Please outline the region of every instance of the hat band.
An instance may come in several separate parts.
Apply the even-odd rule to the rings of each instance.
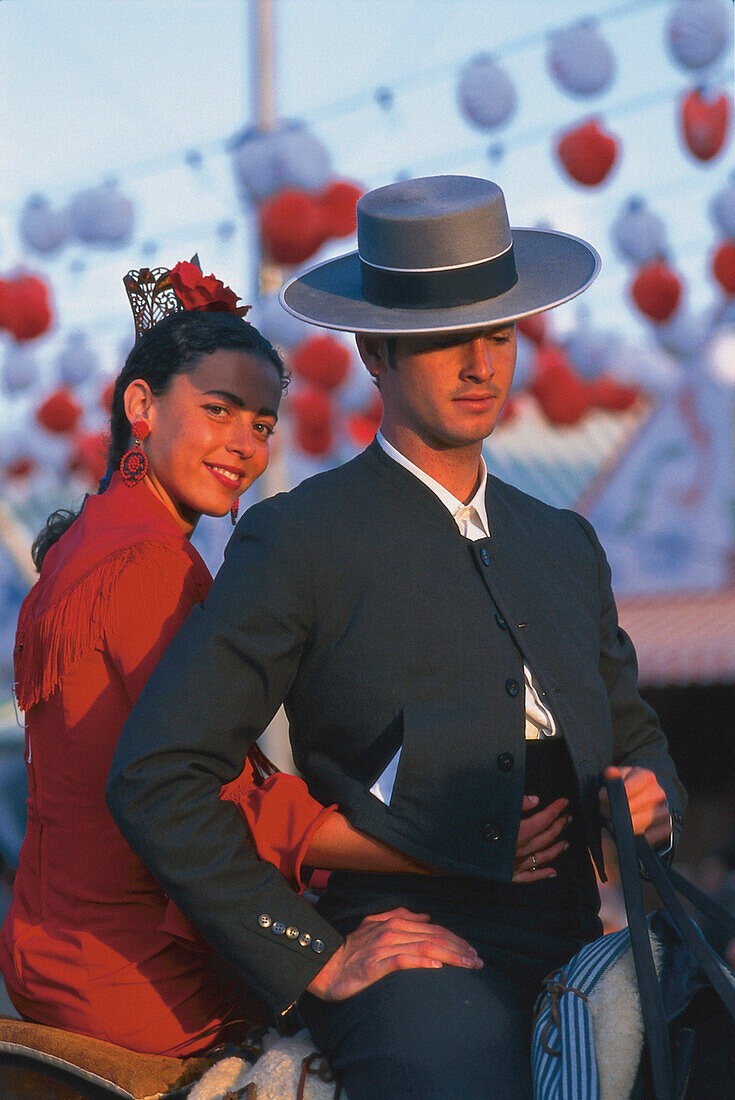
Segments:
[[[475,303],[496,297],[511,289],[518,279],[512,246],[499,256],[474,264],[444,269],[402,270],[375,267],[360,258],[362,290],[365,299],[375,305],[398,308],[447,308]]]

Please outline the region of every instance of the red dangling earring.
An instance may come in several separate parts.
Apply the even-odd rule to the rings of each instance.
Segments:
[[[230,512],[231,520],[233,527],[236,525],[238,517],[239,509],[239,498],[236,498],[231,507]]]
[[[133,487],[144,478],[148,469],[148,460],[142,448],[141,443],[150,433],[150,426],[144,420],[136,420],[131,427],[131,433],[134,439],[134,446],[123,454],[119,468],[125,482],[129,487]]]

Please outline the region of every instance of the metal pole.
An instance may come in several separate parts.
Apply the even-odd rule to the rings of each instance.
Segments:
[[[275,105],[273,0],[250,0],[251,101],[256,128],[262,133],[273,133],[278,125]],[[282,771],[296,772],[290,750],[288,726],[285,710],[281,707],[260,739],[261,748]],[[254,293],[256,297],[276,292],[283,281],[281,267],[262,259],[257,219],[253,216],[251,237]],[[259,482],[262,497],[266,498],[289,487],[283,458],[275,446],[271,451],[270,463]]]

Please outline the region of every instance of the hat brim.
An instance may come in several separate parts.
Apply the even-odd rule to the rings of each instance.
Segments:
[[[296,276],[284,285],[279,296],[281,303],[288,312],[302,321],[330,329],[377,334],[410,334],[478,328],[506,323],[552,308],[573,298],[589,286],[600,270],[601,260],[595,249],[579,238],[556,231],[512,228],[512,235],[518,280],[511,289],[496,297],[470,304],[445,308],[393,308],[376,305],[363,298],[359,258],[356,251],[321,263]]]

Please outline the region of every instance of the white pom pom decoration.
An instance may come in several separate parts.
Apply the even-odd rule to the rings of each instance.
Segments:
[[[97,187],[79,192],[72,200],[69,207],[69,217],[74,233],[79,240],[89,244],[112,247],[122,246],[130,241],[134,223],[134,210],[133,203],[119,191],[115,183],[107,183]]]
[[[51,254],[59,250],[67,240],[69,235],[69,226],[65,213],[53,210],[44,196],[36,194],[29,197],[24,206],[20,217],[19,230],[22,241],[27,247],[36,252],[45,255]]]
[[[735,239],[735,173],[733,173],[724,189],[716,194],[710,203],[709,210],[712,220],[727,239]]]
[[[591,379],[607,370],[617,338],[611,333],[593,329],[585,315],[581,320],[576,330],[572,332],[565,342],[565,349],[570,360],[578,374],[587,379]]]
[[[612,239],[622,257],[638,265],[646,264],[665,253],[667,245],[665,224],[661,218],[651,212],[642,199],[635,197],[628,201],[612,225]]]
[[[566,92],[583,97],[597,95],[606,90],[613,80],[616,69],[615,58],[608,44],[591,22],[583,21],[553,34],[547,56],[547,66],[552,77]]]
[[[680,362],[684,363],[696,356],[703,350],[710,334],[710,327],[706,318],[694,315],[683,309],[679,309],[670,321],[653,326],[655,339],[659,346]]]
[[[39,365],[32,352],[28,351],[24,345],[14,341],[8,344],[0,376],[3,392],[9,396],[14,396],[31,390],[37,383],[40,373]]]
[[[250,129],[235,137],[231,145],[232,165],[238,186],[246,202],[261,202],[283,188],[296,188],[311,191],[321,190],[332,176],[331,158],[326,146],[303,125],[292,123],[273,133],[266,134]]]
[[[482,129],[492,129],[505,125],[516,111],[517,105],[517,93],[512,80],[501,66],[488,54],[479,54],[467,62],[460,71],[457,89],[457,97],[459,109],[463,117],[473,125]]]
[[[726,0],[683,0],[671,14],[666,26],[666,42],[673,59],[682,67],[689,70],[697,70],[705,67],[720,57],[728,41],[730,18]]]
[[[57,358],[56,363],[59,379],[63,385],[73,388],[86,382],[97,374],[99,366],[99,361],[97,356],[87,343],[85,333],[77,331],[69,333],[66,344],[62,349]]]

